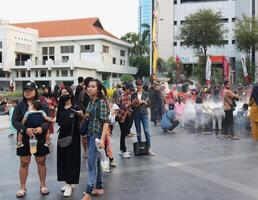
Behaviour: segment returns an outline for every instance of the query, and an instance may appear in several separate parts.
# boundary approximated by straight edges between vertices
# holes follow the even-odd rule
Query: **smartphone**
[[[76,113],[77,115],[78,113],[78,111],[72,108],[70,110]]]

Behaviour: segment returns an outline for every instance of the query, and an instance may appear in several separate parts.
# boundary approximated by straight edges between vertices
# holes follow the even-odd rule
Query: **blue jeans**
[[[135,121],[135,125],[137,133],[137,138],[138,142],[141,142],[141,123],[143,126],[143,128],[146,140],[146,141],[149,149],[151,145],[150,138],[149,127],[149,123],[148,116],[146,114],[140,113],[135,113],[134,119]]]
[[[93,135],[94,136],[88,136],[88,181],[87,186],[86,193],[91,195],[95,184],[97,189],[102,189],[103,187],[103,175],[101,167],[101,158],[100,153],[97,149],[95,143],[95,138],[97,138]]]

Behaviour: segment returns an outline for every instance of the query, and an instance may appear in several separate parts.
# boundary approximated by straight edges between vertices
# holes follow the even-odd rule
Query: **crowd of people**
[[[49,191],[46,185],[46,157],[50,152],[51,138],[54,133],[58,132],[57,153],[57,180],[65,183],[61,190],[65,198],[71,196],[75,185],[79,184],[81,157],[88,160],[88,180],[82,200],[90,200],[92,195],[104,195],[103,182],[103,172],[111,172],[116,163],[114,159],[111,140],[113,126],[118,122],[120,129],[120,156],[126,160],[132,156],[126,146],[126,137],[133,135],[131,130],[134,123],[135,126],[137,142],[142,143],[142,126],[147,146],[147,155],[156,156],[151,148],[152,144],[149,121],[153,122],[154,126],[160,126],[164,132],[174,132],[177,127],[186,128],[193,128],[198,131],[210,129],[226,138],[238,140],[239,136],[234,131],[234,117],[242,128],[251,129],[252,137],[258,142],[258,85],[244,89],[239,87],[237,91],[233,91],[229,81],[225,81],[224,86],[203,87],[199,84],[187,83],[170,85],[165,82],[157,82],[152,85],[143,84],[142,80],[137,80],[133,83],[117,84],[112,96],[108,98],[106,89],[99,80],[92,77],[78,77],[78,86],[74,90],[67,86],[56,88],[53,93],[48,85],[42,87],[42,95],[39,95],[37,85],[31,81],[23,87],[22,98],[19,102],[13,100],[7,110],[11,118],[10,128],[17,131],[17,154],[20,158],[20,167],[19,171],[20,181],[20,188],[16,195],[19,199],[26,195],[26,182],[32,153],[34,154],[37,165],[40,182],[40,191],[42,195],[48,195]],[[101,156],[100,149],[104,149],[110,165],[108,170],[104,170],[101,164]],[[54,123],[58,124],[59,130],[54,130]],[[32,151],[32,145],[36,146]],[[242,104],[240,107],[236,105]]]

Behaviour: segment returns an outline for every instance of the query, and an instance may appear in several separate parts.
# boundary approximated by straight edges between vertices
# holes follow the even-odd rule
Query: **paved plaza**
[[[242,137],[240,141],[233,141],[229,139],[216,138],[214,134],[208,135],[188,129],[177,129],[175,133],[163,133],[159,127],[154,127],[151,123],[151,127],[153,150],[157,155],[152,157],[148,156],[143,156],[139,157],[133,156],[129,159],[124,159],[118,155],[119,145],[119,126],[115,127],[114,134],[112,140],[115,158],[117,166],[112,173],[106,173],[104,177],[105,189],[105,195],[102,197],[95,197],[92,199],[107,200],[198,200],[251,200],[258,199],[258,144],[252,141],[250,138]],[[72,197],[68,198],[63,198],[60,187],[64,184],[56,181],[56,137],[55,135],[51,149],[51,153],[47,157],[47,185],[50,191],[49,195],[44,197],[40,195],[39,188],[39,184],[35,161],[33,159],[30,167],[27,188],[26,200],[59,200],[63,199],[80,200],[86,187],[87,173],[87,159],[81,159],[81,169],[80,184],[76,186]],[[19,187],[18,171],[19,161],[16,155],[15,142],[16,138],[9,138],[7,137],[10,132],[7,128],[0,130],[0,156],[1,160],[0,181],[0,200],[12,200],[16,199],[15,194]],[[128,149],[132,151],[132,145],[136,138],[126,138]]]

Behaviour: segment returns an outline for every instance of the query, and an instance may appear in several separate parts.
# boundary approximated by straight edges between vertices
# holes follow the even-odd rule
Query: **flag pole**
[[[151,82],[153,81],[153,69],[152,65],[153,61],[153,49],[152,47],[153,43],[152,45],[153,41],[153,37],[152,33],[153,29],[153,18],[154,4],[154,0],[152,0],[151,7],[151,15],[150,30],[150,38],[149,42],[150,54],[149,52],[150,58],[150,68],[149,70]]]

